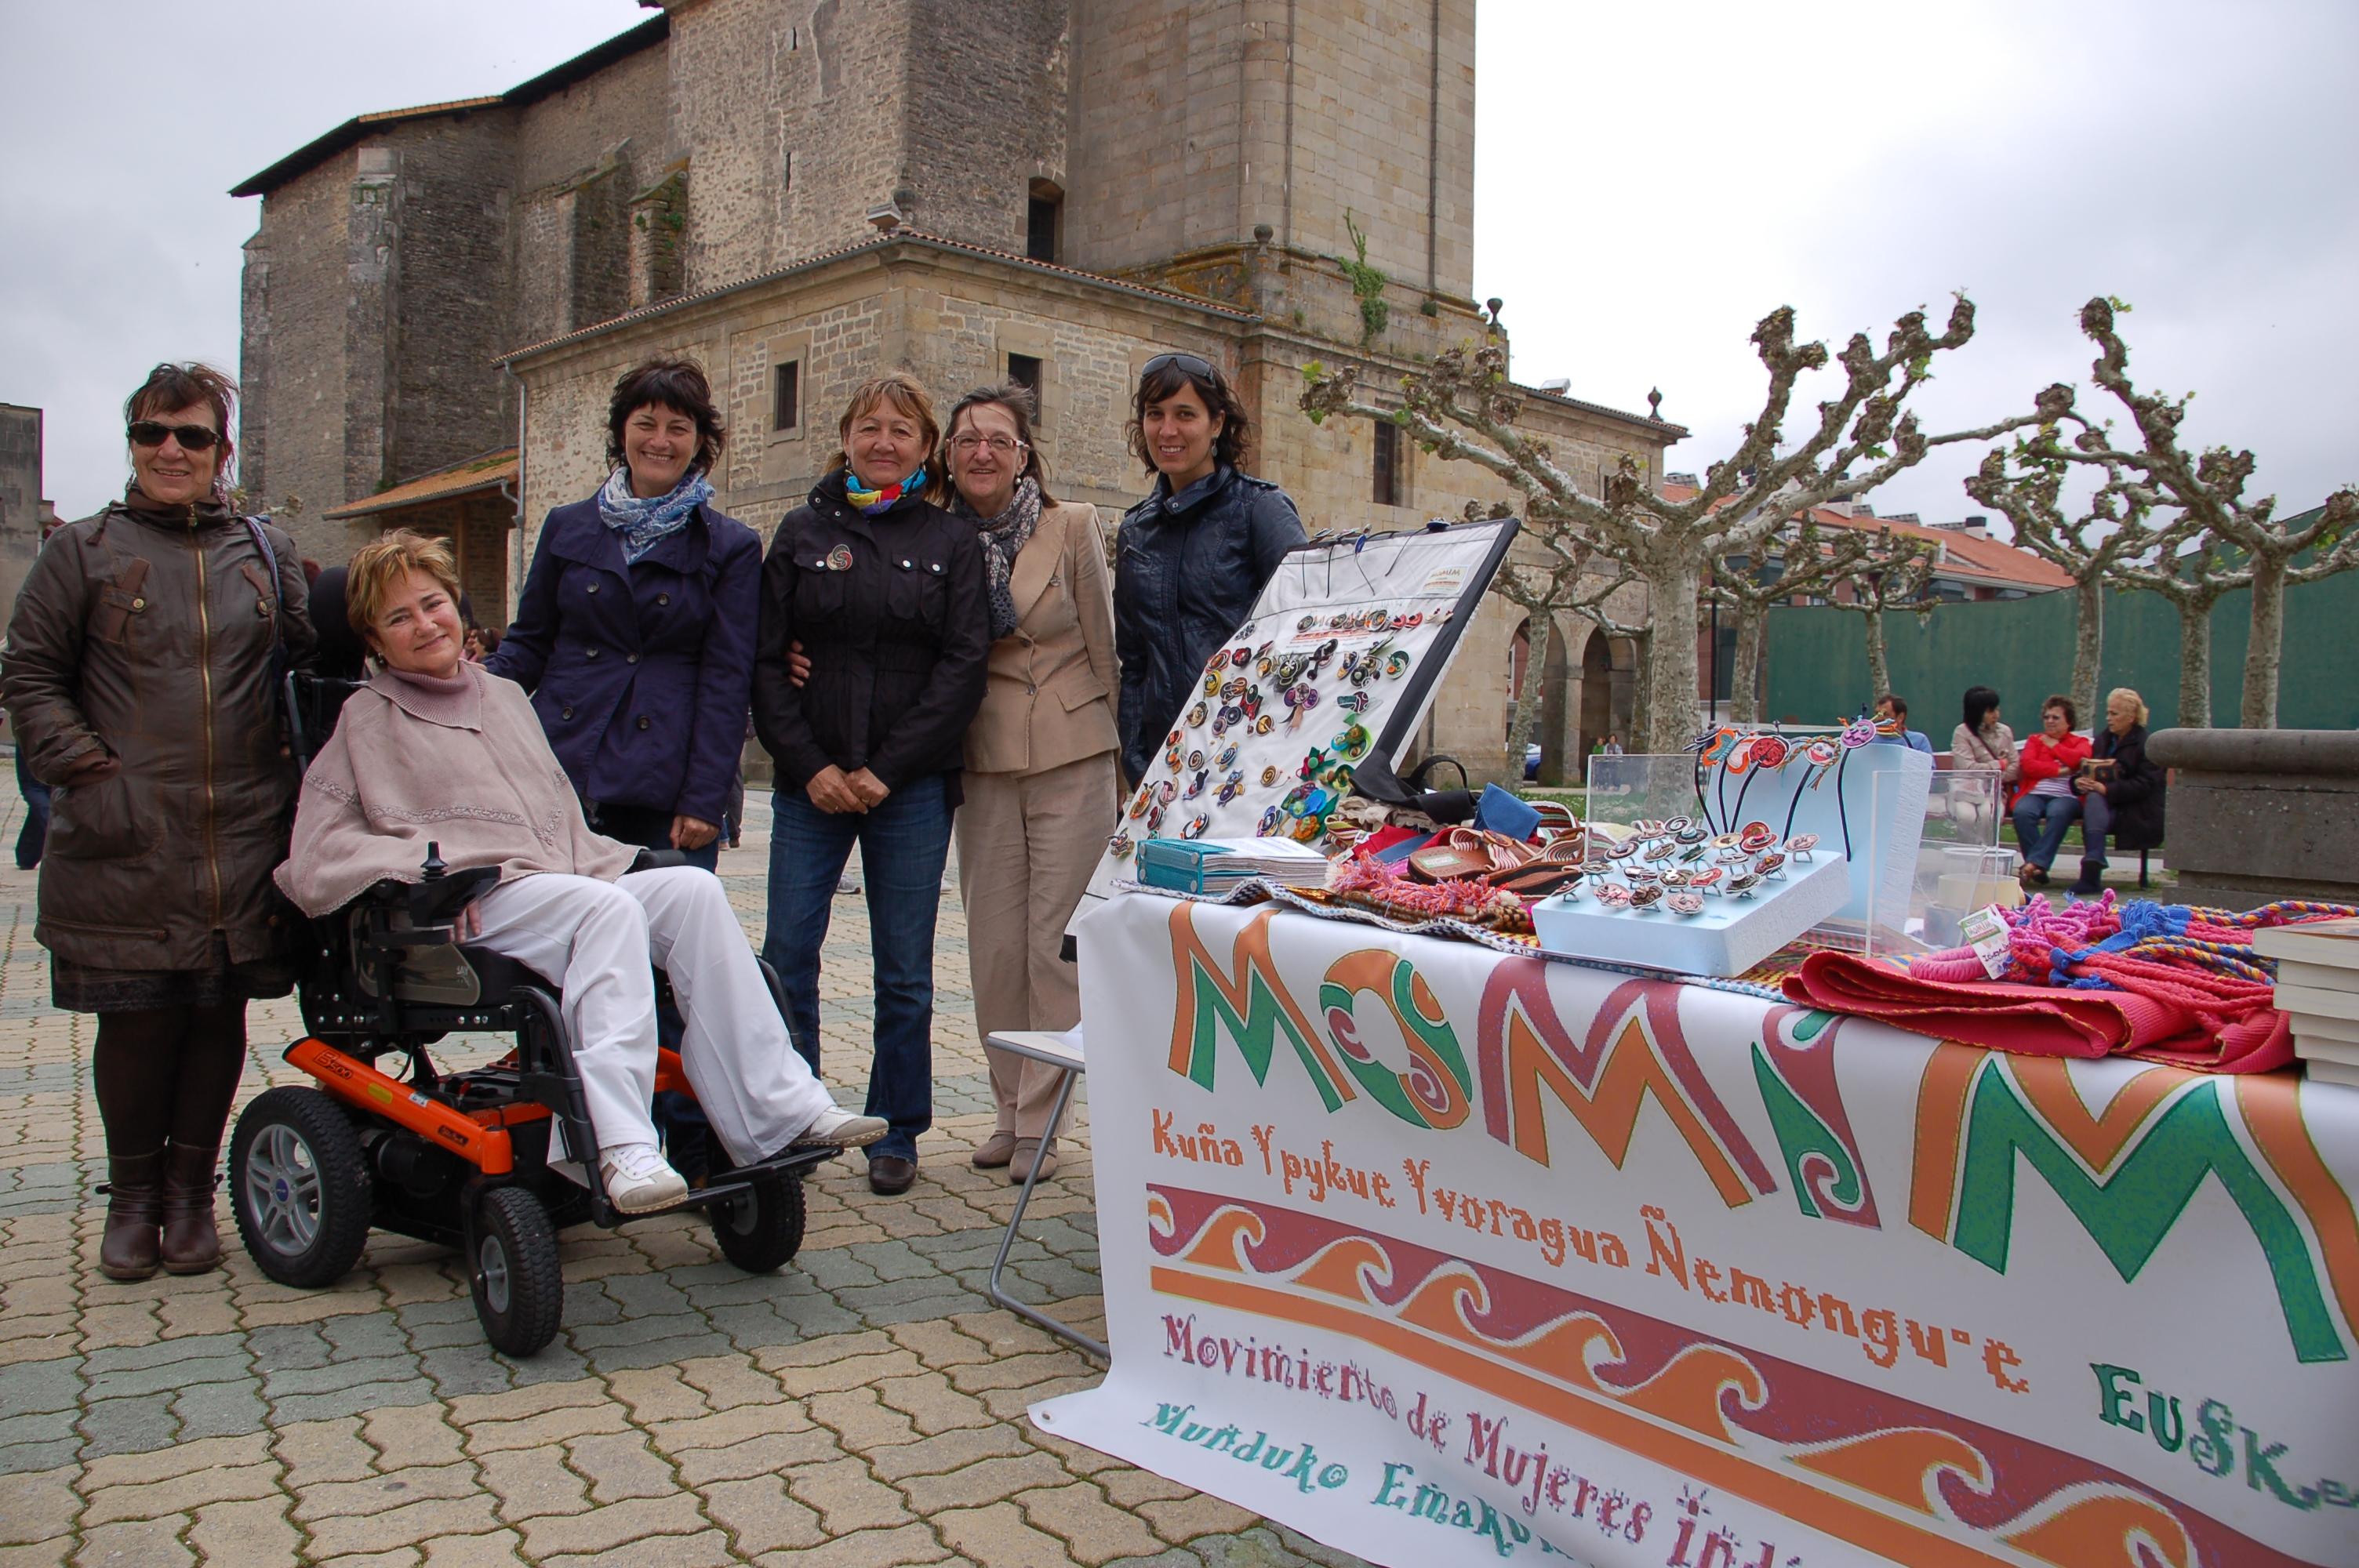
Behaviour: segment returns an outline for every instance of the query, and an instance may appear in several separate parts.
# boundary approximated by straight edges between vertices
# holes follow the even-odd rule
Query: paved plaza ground
[[[87,1065],[92,1020],[50,1009],[46,954],[34,940],[33,875],[0,869],[0,1566],[335,1563],[340,1568],[527,1563],[672,1568],[748,1562],[870,1568],[945,1562],[1016,1568],[1114,1563],[1217,1568],[1354,1563],[1230,1506],[1032,1429],[1027,1404],[1093,1382],[1095,1364],[986,1303],[983,1283],[1016,1194],[965,1158],[992,1128],[986,1077],[970,1009],[964,927],[956,893],[945,892],[937,967],[936,1129],[923,1141],[918,1185],[901,1198],[870,1195],[857,1156],[821,1167],[801,1254],[777,1275],[749,1279],[721,1260],[702,1223],[683,1216],[566,1235],[564,1330],[530,1362],[507,1362],[484,1346],[460,1269],[445,1250],[379,1234],[353,1274],[327,1292],[302,1293],[267,1282],[244,1256],[222,1202],[227,1266],[206,1276],[114,1283],[96,1271],[104,1148]],[[1101,1334],[1086,1108],[1038,1199],[1013,1267],[1016,1287]],[[864,903],[840,896],[824,959],[824,1058],[846,1104],[861,1100],[871,1007]],[[299,1027],[292,998],[252,1009],[252,1061],[240,1098],[306,1078],[278,1058]],[[768,810],[757,803],[745,845],[722,861],[733,902],[759,936]],[[448,1060],[478,1061],[506,1047],[485,1037],[454,1037]],[[0,843],[14,842],[21,806],[9,798]]]

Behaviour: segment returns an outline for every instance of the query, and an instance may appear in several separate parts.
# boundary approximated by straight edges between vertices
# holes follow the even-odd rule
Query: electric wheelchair
[[[611,1228],[628,1217],[610,1202],[556,987],[516,960],[454,937],[458,914],[498,880],[496,867],[450,872],[430,845],[419,883],[381,882],[344,909],[309,925],[298,991],[307,1035],[284,1053],[317,1087],[274,1087],[248,1104],[233,1130],[228,1170],[234,1219],[246,1249],[266,1278],[295,1288],[323,1288],[353,1267],[373,1227],[455,1248],[463,1259],[475,1310],[490,1344],[513,1357],[534,1355],[557,1335],[563,1307],[557,1230],[584,1221]],[[724,1257],[750,1273],[772,1272],[796,1255],[803,1237],[807,1171],[841,1151],[810,1147],[754,1167],[728,1169],[662,1213],[702,1209]],[[290,750],[306,769],[358,680],[294,674],[284,679]],[[428,1047],[456,1030],[513,1033],[515,1051],[487,1066],[445,1072],[435,1066]],[[693,1093],[675,1052],[660,1051],[655,1087]],[[681,862],[677,852],[643,852],[636,870]],[[761,970],[784,1017],[778,978],[765,961]]]

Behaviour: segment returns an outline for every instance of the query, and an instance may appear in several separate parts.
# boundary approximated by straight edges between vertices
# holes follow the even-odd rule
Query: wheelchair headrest
[[[310,614],[318,642],[314,668],[319,676],[358,681],[368,678],[364,661],[367,646],[351,626],[346,609],[346,568],[339,566],[324,569],[311,587],[310,601]]]

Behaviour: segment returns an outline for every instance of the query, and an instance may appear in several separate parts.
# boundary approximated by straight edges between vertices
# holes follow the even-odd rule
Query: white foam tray
[[[1837,856],[1792,869],[1785,879],[1764,883],[1762,892],[1750,898],[1707,895],[1702,914],[1681,917],[1658,906],[1653,912],[1605,911],[1585,889],[1575,897],[1553,896],[1532,906],[1532,915],[1540,946],[1549,952],[1687,974],[1724,978],[1743,974],[1843,907],[1851,891],[1849,867]]]

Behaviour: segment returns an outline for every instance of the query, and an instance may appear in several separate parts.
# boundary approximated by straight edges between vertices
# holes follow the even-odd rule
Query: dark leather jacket
[[[831,475],[779,523],[763,566],[753,693],[756,732],[776,763],[777,787],[799,792],[830,763],[848,773],[865,767],[892,790],[962,766],[964,733],[984,697],[991,636],[984,568],[975,526],[919,499],[908,500],[878,516],[866,516],[844,502],[842,476]],[[789,643],[799,641],[812,666],[799,691],[790,684],[785,660]]]
[[[290,935],[269,877],[285,854],[297,777],[285,746],[272,672],[274,642],[283,635],[290,663],[307,665],[313,644],[299,551],[284,532],[264,525],[278,567],[276,582],[245,522],[217,505],[152,509],[141,499],[59,528],[42,549],[14,607],[0,685],[34,776],[55,787],[52,819],[39,873],[38,939],[72,963],[114,969],[197,970],[213,966],[212,932],[225,935],[230,960],[239,964],[284,953]]]
[[[1173,496],[1159,475],[1153,494],[1125,513],[1118,533],[1114,599],[1116,649],[1122,671],[1117,723],[1124,769],[1132,782],[1142,778],[1167,732],[1185,709],[1212,653],[1244,620],[1287,551],[1306,539],[1295,505],[1278,486],[1223,466]]]
[[[2106,780],[2106,800],[2114,814],[2114,846],[2125,850],[2150,849],[2161,847],[2164,841],[2167,776],[2164,770],[2147,757],[2147,730],[2144,725],[2134,725],[2126,734],[2117,735],[2100,723],[2093,747],[2093,756],[2114,759],[2114,766]]]

